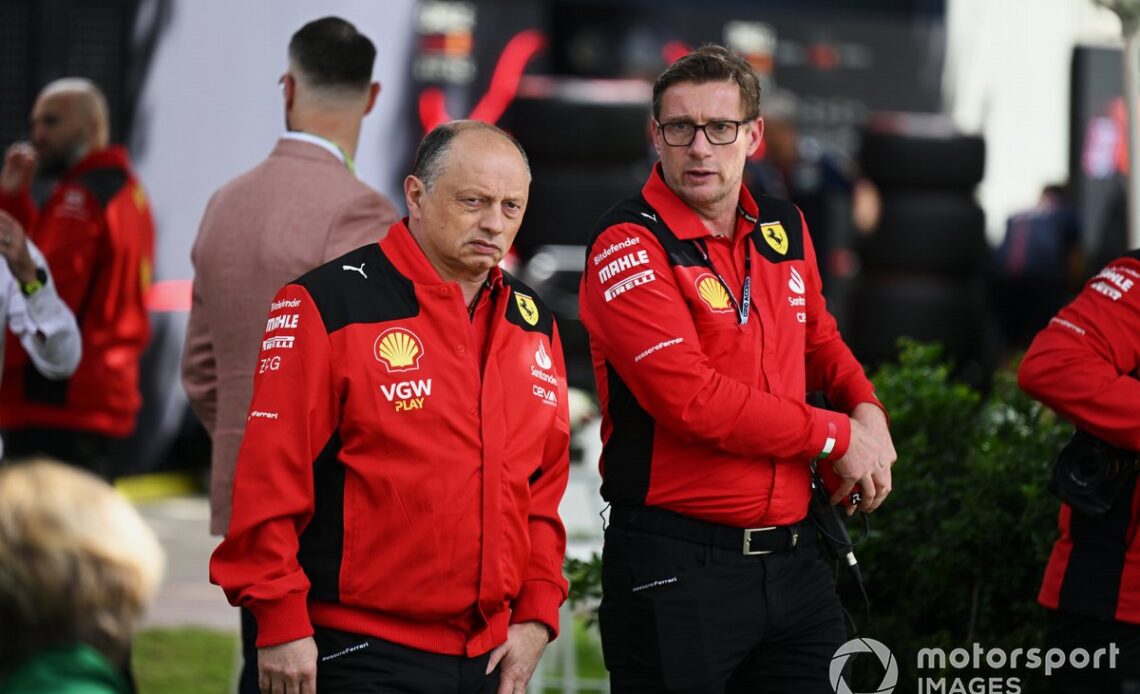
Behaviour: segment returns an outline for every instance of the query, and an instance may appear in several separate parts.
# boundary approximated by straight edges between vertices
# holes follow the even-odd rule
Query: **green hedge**
[[[888,644],[900,659],[903,681],[909,680],[919,647],[955,648],[977,642],[988,648],[1041,645],[1044,614],[1035,601],[1057,526],[1058,501],[1046,490],[1052,460],[1073,429],[1048,409],[1028,397],[1017,387],[1015,367],[996,373],[992,391],[985,396],[951,379],[952,367],[942,361],[939,347],[902,340],[898,364],[883,365],[872,377],[877,393],[888,409],[898,460],[893,469],[894,493],[871,518],[872,531],[859,553],[873,612],[861,633]]]

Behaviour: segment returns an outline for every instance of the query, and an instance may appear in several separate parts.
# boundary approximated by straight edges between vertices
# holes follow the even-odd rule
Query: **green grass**
[[[573,621],[573,635],[575,646],[578,678],[603,681],[608,679],[601,651],[600,639],[597,623],[588,625],[584,617],[576,615]],[[553,662],[549,663],[545,672],[546,684],[543,694],[558,694],[562,689],[549,686],[561,673],[561,665],[556,659],[556,651],[552,649],[548,653]],[[567,637],[563,635],[559,639]]]
[[[132,663],[140,694],[225,694],[229,689],[236,658],[237,634],[200,628],[178,628],[174,629],[152,629],[139,632],[134,641]],[[601,680],[607,677],[602,658],[596,624],[588,626],[583,618],[574,618],[573,636],[576,649],[579,677]],[[558,663],[553,661],[547,670],[547,678],[556,677],[560,671]],[[547,687],[546,692],[552,694],[560,690]],[[556,654],[552,650],[549,657],[554,658]]]
[[[238,638],[236,634],[200,628],[147,629],[137,634],[133,646],[132,663],[140,694],[223,694],[228,691],[235,659]]]

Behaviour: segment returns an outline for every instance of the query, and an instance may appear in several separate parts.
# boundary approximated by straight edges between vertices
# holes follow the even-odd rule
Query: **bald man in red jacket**
[[[50,382],[36,371],[27,353],[17,344],[6,352],[0,404],[0,427],[5,433],[7,455],[14,457],[45,454],[90,468],[110,480],[120,473],[118,462],[125,439],[133,433],[140,404],[139,363],[151,333],[144,299],[151,280],[154,249],[154,225],[145,193],[134,175],[125,148],[110,145],[107,102],[97,86],[84,78],[65,78],[47,85],[37,99],[32,113],[33,143],[16,143],[7,152],[0,176],[0,208],[17,217],[46,258],[61,297],[76,316],[82,336],[82,360],[72,378]],[[42,209],[36,209],[28,190],[36,169],[59,179]]]

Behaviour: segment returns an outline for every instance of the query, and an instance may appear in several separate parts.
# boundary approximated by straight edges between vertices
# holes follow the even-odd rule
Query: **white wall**
[[[212,191],[265,157],[284,128],[283,102],[276,81],[287,69],[287,46],[290,36],[307,21],[329,15],[343,16],[371,39],[378,49],[374,77],[383,85],[377,107],[366,119],[356,161],[360,178],[385,193],[402,209],[403,197],[390,187],[396,170],[406,168],[406,163],[383,155],[395,148],[386,144],[409,136],[400,125],[407,121],[407,65],[412,48],[414,0],[328,0],[318,3],[295,0],[267,2],[228,2],[224,0],[174,0],[172,24],[164,31],[140,101],[133,151],[136,167],[151,199],[160,238],[156,263],[156,280],[190,278],[189,252],[204,207]]]
[[[1073,47],[1078,44],[1120,45],[1120,22],[1114,13],[1094,5],[1092,0],[948,0],[947,19],[948,45],[944,84],[947,111],[964,132],[984,134],[987,147],[986,176],[978,192],[980,201],[986,212],[989,237],[993,243],[1000,241],[1007,216],[1034,204],[1044,184],[1064,181],[1068,174],[1070,62]]]

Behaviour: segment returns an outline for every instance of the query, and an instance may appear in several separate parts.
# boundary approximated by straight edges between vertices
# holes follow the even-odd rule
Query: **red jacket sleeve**
[[[335,431],[339,417],[339,399],[334,392],[329,341],[320,315],[307,291],[298,285],[286,285],[273,300],[283,307],[270,313],[266,336],[294,336],[293,348],[261,350],[245,434],[236,465],[230,526],[225,538],[212,555],[210,567],[211,581],[221,586],[232,604],[250,608],[258,622],[258,647],[275,645],[312,635],[306,602],[310,584],[297,559],[300,535],[314,513],[313,463]]]
[[[568,586],[562,572],[566,541],[565,529],[557,512],[568,481],[570,428],[567,401],[566,371],[559,333],[555,324],[552,342],[552,359],[559,379],[558,392],[558,412],[544,447],[541,469],[542,473],[532,486],[528,521],[531,549],[530,560],[524,574],[522,586],[512,605],[511,624],[537,620],[547,626],[553,636],[557,637],[559,622],[558,609],[567,597]]]
[[[1140,287],[1140,258],[1125,257],[1111,263],[1089,282],[1073,302],[1061,310],[1034,339],[1021,365],[1018,376],[1022,389],[1083,429],[1119,447],[1140,452],[1140,382],[1136,376],[1140,363]]]
[[[34,228],[38,220],[38,212],[28,191],[12,194],[0,191],[0,209],[14,217],[24,228],[26,233],[30,233]]]
[[[601,353],[627,384],[635,398],[657,422],[685,438],[735,455],[787,458],[814,458],[824,447],[831,423],[837,439],[831,457],[842,457],[851,436],[848,416],[808,406],[802,399],[776,396],[723,375],[713,368],[701,347],[700,338],[662,246],[641,226],[620,223],[600,233],[593,246],[603,248],[640,236],[656,279],[622,296],[621,300],[607,301],[594,273],[584,272],[581,291],[582,318],[595,350]]]

